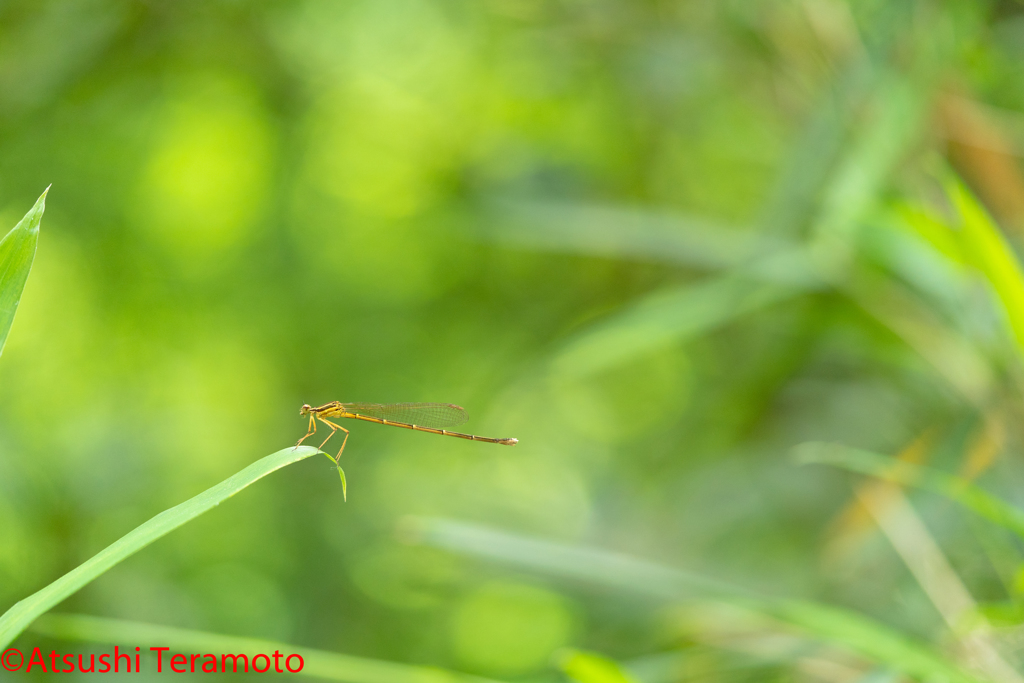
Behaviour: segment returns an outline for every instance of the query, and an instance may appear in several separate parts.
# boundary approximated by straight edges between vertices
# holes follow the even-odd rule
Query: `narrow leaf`
[[[917,680],[930,681],[971,682],[980,680],[975,676],[947,661],[928,647],[885,625],[850,611],[813,602],[786,600],[763,606],[759,611],[795,626],[808,635],[821,642],[838,644],[875,662]]]
[[[2,353],[7,338],[34,260],[38,238],[40,222],[45,209],[45,199],[49,188],[47,188],[24,218],[0,241],[0,353]]]
[[[155,516],[57,580],[16,604],[0,617],[0,649],[4,648],[20,634],[38,617],[120,562],[146,546],[209,510],[270,473],[321,452],[315,448],[305,446],[297,448],[290,447],[263,458],[196,496]]]
[[[619,592],[650,597],[662,605],[666,599],[684,600],[701,591],[721,601],[779,621],[815,640],[836,644],[915,679],[965,682],[977,680],[973,676],[946,660],[927,645],[911,639],[881,623],[847,610],[811,602],[764,597],[714,578],[704,577],[610,551],[532,538],[453,520],[413,518],[402,531],[410,541],[503,562],[516,567],[611,588]]]
[[[964,479],[929,468],[878,454],[834,444],[808,443],[799,447],[796,452],[800,462],[826,464],[876,477],[905,486],[913,486],[935,492],[957,502],[982,517],[1017,534],[1024,539],[1024,512]]]
[[[581,202],[527,201],[508,199],[494,202],[485,231],[478,234],[482,238],[524,248],[562,253],[596,255],[610,258],[644,260],[711,269],[724,269],[739,266],[756,254],[754,248],[765,246],[749,230],[733,229],[696,217],[684,216],[627,206],[593,204]]]
[[[960,217],[961,228],[958,232],[962,246],[971,262],[989,282],[1005,311],[1007,322],[1019,348],[1024,350],[1024,273],[1019,262],[1007,240],[980,203],[960,180],[949,174],[945,183],[947,192]]]
[[[743,315],[800,293],[792,288],[767,284],[751,279],[728,275],[714,278],[701,283],[663,290],[650,295],[580,334],[569,342],[553,360],[553,371],[566,376],[584,376],[611,368],[645,354],[713,330]]]

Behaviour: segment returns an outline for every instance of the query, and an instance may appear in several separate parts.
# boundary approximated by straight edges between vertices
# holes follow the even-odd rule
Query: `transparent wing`
[[[435,403],[395,403],[389,404],[367,403],[343,403],[343,407],[348,412],[369,417],[438,429],[445,429],[463,424],[469,418],[462,407],[453,404]]]

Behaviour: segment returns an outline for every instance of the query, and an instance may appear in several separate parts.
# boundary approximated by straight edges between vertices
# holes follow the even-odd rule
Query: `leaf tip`
[[[45,211],[46,198],[52,183],[44,190],[33,206],[18,225],[23,225],[25,221],[28,221],[27,226],[29,230],[37,231],[43,214]]]
[[[52,183],[47,186],[37,200],[33,209],[38,209],[41,214],[45,208],[45,201],[49,191],[52,187]]]

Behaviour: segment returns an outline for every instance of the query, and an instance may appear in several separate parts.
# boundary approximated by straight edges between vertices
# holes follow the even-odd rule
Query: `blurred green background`
[[[1021,680],[1024,544],[937,495],[882,487],[834,468],[796,463],[792,447],[808,441],[835,442],[931,465],[1024,505],[1020,422],[1024,381],[1024,285],[1014,246],[1024,242],[1024,9],[1019,2],[782,0],[454,0],[252,1],[6,0],[0,3],[0,233],[12,227],[51,182],[36,262],[0,365],[0,611],[74,567],[141,522],[304,435],[301,403],[439,401],[467,407],[470,433],[520,439],[513,449],[355,423],[344,455],[349,498],[322,457],[283,470],[120,565],[57,609],[254,637],[515,681],[613,681],[565,664],[569,647],[621,661],[620,675],[644,683],[696,680],[903,680],[922,677],[815,628],[794,629],[734,604],[743,593],[848,609],[990,680]],[[685,579],[627,557],[690,572]],[[26,633],[19,646],[53,642]]]

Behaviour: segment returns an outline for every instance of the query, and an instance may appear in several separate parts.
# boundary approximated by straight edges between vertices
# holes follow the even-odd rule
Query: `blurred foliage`
[[[987,500],[963,481],[1021,508],[1024,281],[1017,253],[1024,241],[1024,9],[1010,1],[745,0],[704,1],[451,0],[299,1],[6,0],[0,11],[0,229],[10,229],[52,181],[35,264],[0,364],[0,610],[53,581],[134,527],[305,434],[299,405],[341,401],[449,401],[468,408],[473,433],[521,439],[515,449],[354,424],[344,463],[352,496],[344,504],[336,474],[319,458],[286,469],[119,565],[58,608],[514,680],[782,680],[1021,679],[1022,552],[1017,538],[946,499]],[[806,441],[836,442],[929,468],[943,485],[912,491],[793,461],[791,448]],[[473,547],[424,542],[407,516],[450,518],[492,530]],[[658,562],[638,574],[587,582],[585,545],[627,562]],[[633,583],[664,579],[663,564],[695,578],[688,590],[638,595]],[[790,611],[739,609],[719,592],[723,583]],[[517,558],[519,548],[543,549],[536,563]]]

